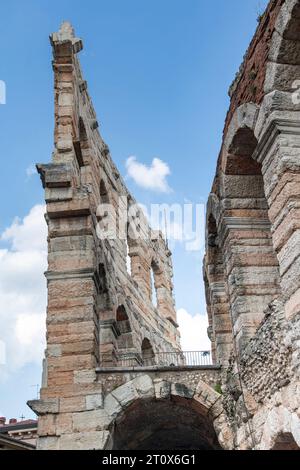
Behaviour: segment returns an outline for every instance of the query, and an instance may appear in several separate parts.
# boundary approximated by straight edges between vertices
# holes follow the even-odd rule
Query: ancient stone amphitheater
[[[260,19],[256,32],[230,90],[230,106],[226,119],[222,146],[207,207],[206,246],[204,269],[210,337],[212,344],[212,364],[205,352],[196,354],[193,358],[181,351],[173,297],[171,254],[162,236],[151,231],[143,215],[137,210],[131,218],[141,236],[133,236],[125,223],[124,236],[99,238],[98,227],[108,215],[100,210],[108,205],[115,208],[115,226],[121,228],[120,201],[126,214],[135,204],[111,158],[109,149],[100,136],[95,112],[79,65],[78,54],[84,45],[67,22],[51,38],[55,84],[55,146],[51,163],[37,165],[45,190],[47,208],[49,266],[46,275],[48,284],[47,345],[40,400],[28,402],[38,416],[38,449],[299,449],[300,441],[300,91],[300,0],[272,0]],[[158,306],[152,304],[151,271],[154,277]],[[132,271],[126,268],[129,255]]]

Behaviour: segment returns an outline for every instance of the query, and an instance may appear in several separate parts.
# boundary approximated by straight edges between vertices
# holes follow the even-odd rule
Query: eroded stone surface
[[[133,215],[142,236],[137,240],[126,234],[123,238],[100,240],[97,234],[98,223],[106,216],[100,211],[108,202],[116,209],[120,203],[132,209],[134,202],[111,158],[109,149],[100,136],[95,112],[80,70],[77,54],[83,46],[68,23],[51,37],[54,57],[55,93],[55,147],[51,164],[38,166],[45,190],[49,236],[47,347],[41,400],[29,403],[40,416],[38,449],[65,449],[142,448],[145,444],[156,450],[164,442],[180,446],[180,441],[201,448],[250,449],[293,449],[300,446],[300,370],[300,234],[299,101],[294,81],[300,78],[300,0],[272,0],[262,17],[239,72],[230,90],[231,102],[224,129],[224,136],[216,173],[207,207],[206,244],[204,276],[213,358],[223,368],[137,371],[127,366],[153,365],[156,353],[180,351],[173,295],[171,255],[161,235],[154,237],[142,214]],[[151,268],[154,273],[158,302],[157,309],[151,303]],[[160,423],[160,432],[156,431],[150,410]],[[127,252],[131,261],[131,274],[126,267]],[[198,433],[189,433],[193,425]]]
[[[295,82],[299,75],[300,41],[298,32],[300,25],[300,2],[296,0],[277,0],[269,3],[265,14],[261,16],[257,30],[244,59],[242,66],[230,91],[231,102],[225,125],[223,141],[214,182],[207,206],[206,247],[204,275],[213,353],[216,360],[223,364],[222,401],[226,416],[230,423],[231,437],[223,429],[223,422],[215,423],[220,442],[224,448],[247,449],[293,449],[299,447],[299,367],[300,297],[299,192],[299,102]]]

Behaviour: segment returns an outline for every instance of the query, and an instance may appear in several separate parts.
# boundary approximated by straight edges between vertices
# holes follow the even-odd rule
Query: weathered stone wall
[[[144,371],[146,370],[136,371],[129,370],[121,371],[117,371],[113,369],[106,371],[103,370],[98,372],[98,381],[101,385],[104,394],[107,394],[125,383],[143,375],[146,373],[155,381],[164,381],[170,383],[179,383],[183,386],[195,391],[200,380],[214,390],[219,390],[219,386],[221,383],[220,368],[216,367],[205,367],[197,369],[196,367],[179,368],[172,370],[165,370],[158,367],[153,370]]]
[[[40,402],[30,404],[39,415],[39,448],[52,446],[49,442],[72,441],[74,433],[79,432],[80,425],[76,423],[87,416],[101,403],[102,386],[96,379],[96,367],[105,365],[116,366],[125,356],[140,365],[146,355],[165,352],[180,351],[179,335],[173,293],[171,254],[161,234],[151,230],[144,215],[127,189],[111,158],[109,149],[100,135],[96,115],[87,90],[87,84],[83,79],[77,55],[83,47],[81,39],[75,37],[73,29],[69,23],[64,23],[58,33],[52,34],[53,61],[55,96],[55,126],[54,137],[55,145],[51,163],[37,165],[44,187],[47,206],[48,242],[48,270],[46,274],[48,287],[47,330],[47,345]],[[153,271],[157,300],[157,307],[152,303],[151,269]],[[78,445],[85,447],[88,437],[84,436],[82,441]]]
[[[297,444],[300,438],[300,371],[299,350],[300,328],[300,316],[298,315],[290,322],[285,319],[283,305],[278,301],[274,301],[265,312],[265,317],[256,334],[251,340],[241,355],[237,365],[234,356],[223,377],[223,404],[235,436],[235,447],[241,449],[251,448],[260,449],[269,449],[274,448],[279,436],[290,434]]]
[[[224,446],[226,442],[232,442],[232,437],[226,416],[224,414],[220,393],[216,389],[220,379],[220,368],[199,369],[193,368],[179,369],[166,371],[158,368],[152,371],[133,371],[123,372],[117,371],[99,372],[93,378],[93,390],[91,384],[91,377],[86,374],[77,374],[77,380],[80,380],[82,393],[78,388],[77,393],[69,397],[54,397],[32,402],[31,406],[40,414],[38,448],[50,450],[107,449],[114,448],[116,425],[123,421],[125,415],[129,414],[130,419],[136,419],[137,408],[141,402],[140,419],[138,415],[139,426],[145,427],[142,420],[147,418],[149,422],[149,429],[144,429],[151,437],[157,427],[156,419],[161,419],[160,427],[170,431],[170,420],[179,433],[181,425],[186,425],[185,416],[197,420],[200,427],[206,430],[204,436],[199,440],[208,441],[210,446],[220,445],[215,441],[215,429],[218,434],[220,444]],[[143,415],[143,408],[148,407],[150,402],[151,415],[147,417]],[[159,417],[151,419],[152,413],[159,411]],[[191,433],[198,439],[192,427],[185,430]],[[133,425],[126,431],[135,434]],[[154,431],[150,428],[155,425]],[[167,415],[162,414],[163,409]]]
[[[280,389],[288,384],[293,377],[295,371],[292,365],[292,354],[294,322],[290,323],[285,320],[283,307],[277,300],[267,310],[264,318],[254,338],[249,343],[243,352],[240,359],[241,373],[241,377],[247,389],[257,402],[261,402],[266,398],[270,398]]]
[[[30,404],[39,415],[39,449],[140,448],[143,444],[158,445],[154,423],[142,410],[155,410],[154,416],[162,416],[166,410],[170,421],[159,421],[159,427],[180,427],[181,439],[187,434],[193,445],[208,448],[246,449],[297,448],[300,444],[299,374],[300,250],[300,217],[299,206],[300,100],[295,88],[300,77],[300,0],[272,0],[262,18],[239,73],[230,91],[231,103],[225,126],[223,142],[211,194],[208,201],[204,274],[213,357],[223,368],[196,371],[192,369],[131,371],[118,369],[123,359],[136,361],[136,366],[153,358],[153,353],[180,350],[173,296],[171,256],[162,237],[151,232],[142,213],[135,210],[134,200],[127,190],[97,129],[98,125],[77,58],[83,42],[76,38],[70,25],[65,23],[59,32],[52,35],[55,79],[55,147],[51,164],[38,166],[45,189],[49,235],[47,346],[41,399]],[[118,210],[111,215],[110,208],[120,209],[120,195],[122,209],[130,213],[135,229],[144,236],[136,238],[129,230]],[[124,236],[100,238],[111,216]],[[132,441],[127,443],[116,430],[116,422],[126,435],[129,426],[138,425],[137,434],[131,427]],[[151,268],[154,274],[158,300],[157,309],[151,304]],[[149,437],[140,428],[139,418],[147,422]],[[194,425],[199,429],[198,441],[190,431]],[[131,274],[126,268],[126,254],[131,258]],[[104,366],[111,370],[103,373]]]
[[[295,92],[300,75],[300,0],[275,0],[270,2],[265,14],[260,18],[260,23],[235,81],[230,90],[231,103],[225,125],[223,141],[212,191],[208,201],[206,232],[207,243],[204,270],[210,329],[216,360],[224,365],[223,400],[224,407],[231,422],[235,448],[293,448],[300,445],[299,354],[300,271],[299,266],[299,175],[300,171],[299,110],[299,95]]]

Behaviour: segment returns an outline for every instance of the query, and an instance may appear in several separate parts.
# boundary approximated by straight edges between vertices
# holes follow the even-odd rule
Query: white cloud
[[[0,240],[5,241],[9,248],[0,249],[0,335],[1,357],[6,356],[6,362],[3,366],[0,359],[0,381],[4,381],[8,374],[14,373],[25,364],[32,363],[41,364],[45,345],[46,283],[43,274],[47,266],[47,230],[44,218],[45,207],[41,205],[36,205],[30,211],[28,215],[21,220],[17,218],[0,236]],[[210,350],[210,342],[207,336],[207,317],[199,314],[192,316],[184,309],[178,309],[177,316],[180,327],[182,350],[190,351]]]
[[[24,217],[23,221],[16,217],[11,226],[7,228],[1,236],[1,239],[11,242],[11,250],[18,252],[25,253],[29,251],[39,252],[47,250],[46,242],[47,238],[47,233],[46,224],[44,219],[45,207],[41,205],[35,205],[30,211],[28,215]]]
[[[127,176],[132,178],[137,185],[143,188],[159,192],[167,193],[171,191],[167,181],[167,176],[170,175],[170,169],[168,165],[160,159],[156,158],[152,159],[151,167],[137,161],[136,157],[132,156],[126,160]]]
[[[34,175],[38,173],[37,172],[36,168],[34,164],[29,165],[26,169],[26,174],[28,178],[29,178]]]
[[[207,335],[208,321],[207,316],[198,314],[194,316],[190,314],[184,309],[179,309],[177,312],[177,320],[179,325],[179,329],[181,336],[181,345],[183,351],[209,351],[211,348],[211,344],[209,339]]]
[[[12,224],[0,236],[0,240],[5,241],[8,247],[0,250],[0,340],[5,344],[6,365],[1,365],[1,380],[28,363],[33,363],[41,364],[45,343],[46,282],[43,274],[47,266],[47,231],[44,217],[45,207],[41,205],[35,205],[23,220],[16,218]]]

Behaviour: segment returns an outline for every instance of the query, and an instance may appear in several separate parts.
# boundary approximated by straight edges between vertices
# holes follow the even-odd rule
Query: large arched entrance
[[[207,410],[194,400],[188,400],[183,397],[172,396],[168,399],[162,400],[157,400],[153,398],[141,399],[137,400],[133,403],[116,419],[114,427],[114,437],[113,450],[215,450],[221,450],[211,419],[207,415]]]

